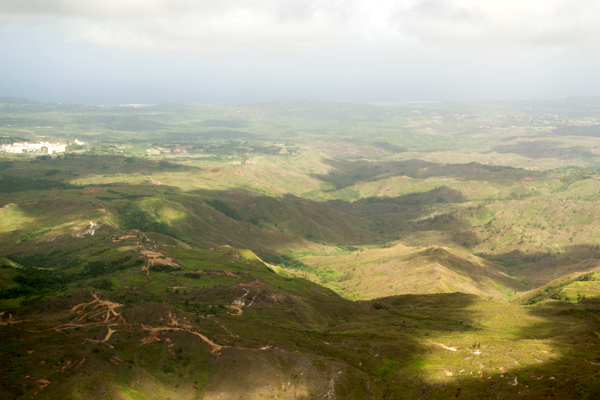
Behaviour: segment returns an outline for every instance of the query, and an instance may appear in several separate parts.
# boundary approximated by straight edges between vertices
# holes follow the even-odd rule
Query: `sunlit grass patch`
[[[28,225],[35,221],[35,218],[25,215],[27,214],[21,210],[17,204],[13,203],[7,203],[4,207],[0,208],[0,232],[9,232],[18,229],[22,229]]]

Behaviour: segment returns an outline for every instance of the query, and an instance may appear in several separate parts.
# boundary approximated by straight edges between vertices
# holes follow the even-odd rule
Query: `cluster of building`
[[[18,154],[26,152],[30,152],[34,153],[41,152],[46,148],[47,154],[59,153],[60,152],[65,152],[67,144],[65,143],[56,142],[54,143],[46,141],[42,141],[37,143],[21,142],[16,142],[12,144],[2,144],[2,151],[8,153],[14,153]],[[84,145],[84,141],[75,140],[74,143],[78,145]]]

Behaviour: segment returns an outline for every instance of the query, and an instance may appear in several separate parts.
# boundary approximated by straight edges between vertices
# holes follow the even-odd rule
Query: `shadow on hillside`
[[[511,153],[534,159],[545,158],[550,158],[569,159],[576,158],[578,159],[583,156],[596,158],[598,155],[590,151],[586,147],[580,146],[576,146],[567,148],[561,147],[562,143],[555,141],[527,141],[513,144],[496,146],[488,152],[505,153]]]
[[[559,136],[581,136],[596,137],[600,137],[600,124],[588,126],[567,126],[553,129],[552,134]]]
[[[318,202],[291,195],[275,198],[238,189],[230,191],[197,191],[189,192],[202,197],[218,199],[223,204],[221,211],[240,221],[247,221],[262,229],[275,229],[287,235],[299,236],[312,242],[332,244],[358,244],[379,243],[398,239],[400,235],[429,231],[452,232],[445,240],[460,246],[470,246],[476,243],[477,237],[472,233],[470,222],[452,211],[431,217],[432,207],[442,204],[460,203],[466,200],[459,191],[446,187],[440,187],[424,193],[416,193],[392,198],[386,197],[371,197],[352,202],[337,200],[325,202]]]
[[[41,156],[25,160],[18,159],[8,162],[3,162],[0,175],[2,182],[1,193],[13,193],[31,190],[47,190],[55,188],[65,189],[82,187],[78,185],[72,185],[68,182],[84,179],[90,175],[97,175],[111,177],[120,177],[132,174],[147,175],[150,181],[153,174],[168,172],[179,172],[208,173],[200,168],[176,163],[166,160],[149,160],[142,158],[102,155],[73,155],[67,154],[59,157]],[[102,187],[108,185],[93,185]]]
[[[435,177],[453,177],[458,179],[503,182],[519,182],[528,177],[542,176],[542,173],[509,167],[484,165],[474,162],[466,164],[442,164],[425,161],[418,159],[406,160],[408,161],[386,162],[352,161],[342,160],[322,160],[326,164],[333,166],[333,170],[326,174],[315,174],[311,176],[331,185],[337,190],[351,186],[359,182],[371,182],[399,176],[417,179],[425,179]]]
[[[464,202],[462,194],[445,186],[423,193],[411,194],[393,198],[368,198],[351,203],[340,201],[318,202],[291,195],[276,198],[237,188],[230,190],[195,190],[186,192],[177,187],[152,184],[129,185],[121,183],[87,186],[70,185],[56,186],[61,181],[46,179],[52,185],[36,195],[39,203],[23,202],[16,197],[21,191],[43,189],[38,179],[25,180],[13,177],[15,187],[2,186],[7,193],[6,203],[19,202],[19,210],[39,223],[55,224],[60,221],[75,220],[98,211],[99,204],[108,214],[117,217],[114,221],[125,229],[138,229],[166,234],[193,245],[203,247],[227,244],[236,247],[243,247],[262,252],[284,251],[292,247],[308,245],[306,241],[332,245],[380,243],[396,239],[405,232],[450,231],[456,233],[449,240],[459,245],[472,243],[477,239],[470,231],[470,223],[455,214],[450,213],[430,218],[424,218],[431,213],[431,205]],[[126,222],[120,210],[125,209],[128,203],[136,204],[136,214],[128,213]],[[164,208],[166,214],[180,215],[166,222],[160,220]],[[171,168],[170,164],[164,166],[149,164],[153,168]],[[128,167],[137,163],[118,160]],[[152,230],[152,226],[164,228],[158,231]],[[101,159],[91,158],[98,163],[105,163]],[[76,159],[64,163],[82,162]],[[149,165],[144,161],[139,168]],[[25,226],[21,228],[27,230],[33,227]],[[176,166],[172,168],[188,168]]]
[[[381,241],[397,240],[401,237],[411,236],[416,240],[415,245],[428,245],[437,244],[463,246],[469,248],[477,244],[479,239],[472,229],[471,223],[458,212],[444,205],[464,202],[466,200],[462,193],[447,187],[443,186],[426,192],[410,194],[394,198],[376,197],[362,199],[352,203],[337,201],[330,202],[352,214],[370,220],[373,224],[370,230]]]
[[[433,339],[439,335],[464,332],[476,329],[477,322],[482,316],[470,307],[480,300],[478,296],[460,293],[451,294],[407,295],[386,297],[364,302],[348,302],[347,307],[329,308],[324,302],[314,304],[315,310],[326,315],[329,321],[329,328],[319,335],[320,340],[311,340],[312,344],[304,343],[308,350],[343,362],[368,376],[368,382],[356,375],[356,371],[349,370],[347,373],[354,377],[344,391],[354,393],[367,393],[376,391],[364,389],[373,384],[379,393],[374,397],[383,399],[404,398],[410,388],[416,390],[422,388],[425,383],[413,380],[407,381],[395,375],[400,370],[416,371],[423,367],[424,356],[430,353],[432,347],[444,346]],[[352,396],[344,398],[361,398]]]
[[[560,253],[550,252],[525,252],[518,250],[496,254],[478,254],[483,258],[500,263],[509,269],[512,275],[519,276],[526,276],[536,288],[553,280],[575,272],[584,272],[597,268],[600,264],[600,249],[597,245],[587,244],[578,244],[567,247],[566,250]]]
[[[522,326],[516,331],[512,346],[510,341],[495,341],[487,339],[479,357],[481,365],[476,368],[473,375],[464,376],[470,372],[459,374],[454,373],[443,382],[438,382],[429,386],[430,392],[420,399],[460,398],[471,399],[544,399],[549,398],[572,399],[596,399],[600,397],[600,382],[597,375],[600,362],[600,351],[597,345],[600,326],[600,302],[584,302],[577,305],[557,301],[526,307],[526,312],[540,321],[532,325]],[[485,354],[493,351],[499,352],[505,355],[504,362],[500,364]]]

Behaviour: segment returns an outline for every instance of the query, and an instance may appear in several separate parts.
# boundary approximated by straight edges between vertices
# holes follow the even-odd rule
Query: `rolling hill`
[[[136,109],[53,104],[0,98],[0,140],[85,140],[86,146],[69,145],[65,154],[0,154],[0,395],[4,399],[317,399],[590,399],[599,397],[600,267],[600,170],[597,101],[572,98],[557,102],[481,102],[391,106],[327,104],[306,101],[240,105],[165,104]]]

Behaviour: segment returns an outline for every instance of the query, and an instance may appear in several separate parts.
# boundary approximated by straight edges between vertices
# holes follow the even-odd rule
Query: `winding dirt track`
[[[6,312],[0,312],[0,326],[3,326],[16,324],[27,321],[27,320],[18,321],[14,320],[13,319],[13,315],[11,314],[9,314],[8,319],[7,321],[4,321],[3,317],[5,313]]]
[[[149,337],[142,339],[142,344],[147,344],[156,341],[162,341],[158,337],[158,333],[177,331],[186,332],[198,337],[203,341],[210,346],[212,354],[219,356],[222,350],[228,348],[246,350],[260,350],[230,346],[223,346],[216,343],[204,335],[196,331],[190,324],[179,320],[171,311],[165,319],[169,326],[165,327],[159,327],[138,323],[132,324],[127,322],[121,313],[117,312],[116,309],[122,307],[122,304],[100,299],[96,294],[92,294],[94,298],[92,302],[81,303],[71,308],[68,312],[76,314],[76,317],[70,322],[51,328],[40,330],[30,330],[19,328],[24,331],[34,333],[53,330],[60,333],[70,336],[66,331],[77,328],[95,326],[103,326],[107,328],[107,335],[101,340],[86,338],[80,338],[83,340],[99,343],[106,343],[115,333],[122,332],[136,332],[143,331],[148,332]],[[12,315],[9,315],[9,321],[5,322],[1,319],[4,313],[0,313],[0,325],[4,325],[21,323],[26,321],[16,321],[12,320]],[[220,323],[218,324],[231,334],[232,333]]]

